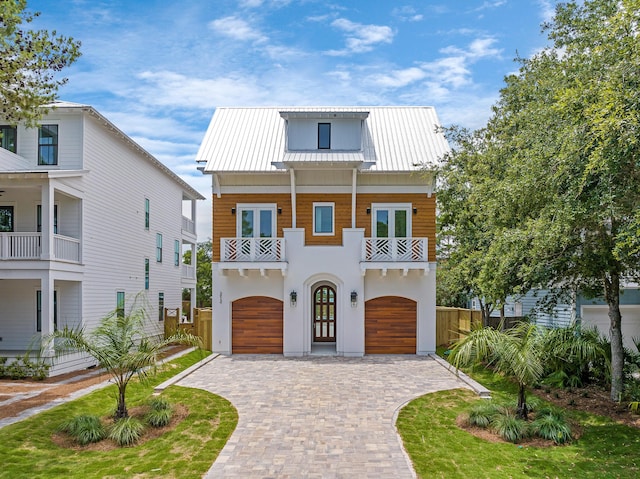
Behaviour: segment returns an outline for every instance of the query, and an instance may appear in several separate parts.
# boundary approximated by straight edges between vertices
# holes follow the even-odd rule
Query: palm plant
[[[464,338],[459,340],[453,347],[448,360],[457,368],[461,368],[485,361],[496,371],[514,379],[518,384],[517,418],[527,419],[529,410],[526,400],[526,389],[538,383],[544,375],[547,361],[551,358],[557,359],[570,352],[576,362],[587,362],[602,354],[602,350],[587,338],[574,334],[563,334],[561,330],[552,330],[526,322],[518,322],[511,328],[504,331],[488,327],[473,330]]]
[[[148,323],[147,307],[140,306],[141,297],[139,294],[134,301],[129,313],[124,315],[115,310],[101,320],[98,327],[89,332],[83,328],[58,330],[42,341],[45,348],[52,344],[57,355],[73,352],[85,352],[95,358],[98,362],[111,376],[118,389],[117,407],[114,416],[116,420],[129,417],[126,402],[126,388],[132,378],[136,376],[143,381],[155,373],[155,367],[160,353],[168,344],[179,343],[193,345],[200,345],[200,339],[190,334],[178,331],[169,337],[158,339],[150,337],[144,326]]]

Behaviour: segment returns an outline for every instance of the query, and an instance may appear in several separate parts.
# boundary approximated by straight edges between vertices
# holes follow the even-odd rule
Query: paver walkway
[[[180,381],[179,385],[204,389],[224,397],[232,402],[239,412],[238,426],[208,473],[207,478],[277,479],[332,478],[414,478],[415,474],[395,429],[395,416],[399,408],[408,401],[425,393],[468,386],[432,358],[413,356],[367,356],[363,358],[320,357],[291,358],[243,355],[239,356],[220,356]]]

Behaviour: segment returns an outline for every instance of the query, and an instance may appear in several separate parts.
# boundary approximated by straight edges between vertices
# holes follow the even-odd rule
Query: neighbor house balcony
[[[196,278],[196,267],[190,264],[182,264],[181,267],[181,278],[184,279],[191,280],[195,280]]]
[[[196,228],[195,221],[191,219],[184,216],[182,216],[182,228],[183,232],[190,233],[188,234],[195,235],[196,233]]]
[[[220,259],[219,270],[232,269],[237,269],[242,276],[244,270],[260,270],[264,276],[266,270],[273,269],[278,269],[284,274],[287,268],[287,264],[285,258],[285,242],[284,238],[221,238],[220,249]]]
[[[0,260],[34,260],[49,259],[59,261],[64,261],[77,263],[81,263],[81,244],[79,239],[57,234],[53,235],[53,258],[45,258],[42,249],[42,234],[38,232],[5,232],[0,234]]]
[[[384,276],[388,269],[397,269],[402,270],[405,276],[409,270],[421,270],[426,273],[429,269],[428,258],[428,238],[364,238],[362,243],[361,258],[361,268],[364,275],[368,269],[375,269],[380,270]]]

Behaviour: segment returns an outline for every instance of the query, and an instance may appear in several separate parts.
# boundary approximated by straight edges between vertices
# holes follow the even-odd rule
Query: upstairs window
[[[17,135],[17,128],[12,126],[4,125],[0,125],[0,146],[4,149],[16,153]]]
[[[42,205],[37,205],[37,223],[36,228],[37,232],[42,232]],[[58,205],[54,205],[54,220],[53,229],[54,234],[58,234]]]
[[[180,265],[180,241],[175,239],[174,244],[174,263],[175,267]]]
[[[145,290],[148,290],[149,288],[150,267],[150,263],[149,258],[145,258],[145,265],[144,282]]]
[[[58,165],[58,125],[43,125],[39,128],[38,149],[38,165]]]
[[[314,226],[313,233],[315,235],[334,235],[334,203],[313,203],[313,222]]]
[[[331,123],[318,123],[318,149],[331,149]]]
[[[162,262],[162,248],[163,250],[162,241],[162,234],[158,233],[157,232],[156,241],[156,258],[157,262]]]
[[[164,317],[164,292],[159,292],[158,295],[158,313],[159,313],[158,317],[159,321],[163,321]]]
[[[14,206],[0,206],[0,232],[14,232]]]
[[[145,230],[149,230],[150,220],[150,200],[147,198],[145,198]]]

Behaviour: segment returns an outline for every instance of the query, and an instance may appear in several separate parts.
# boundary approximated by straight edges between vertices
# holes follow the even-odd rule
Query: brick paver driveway
[[[325,357],[288,358],[261,355],[220,356],[180,381],[179,385],[203,389],[227,398],[238,409],[239,419],[237,428],[208,473],[206,478],[279,478],[415,478],[412,466],[404,452],[394,424],[397,411],[406,402],[425,393],[468,386],[432,358],[412,356],[367,356],[363,358]]]

